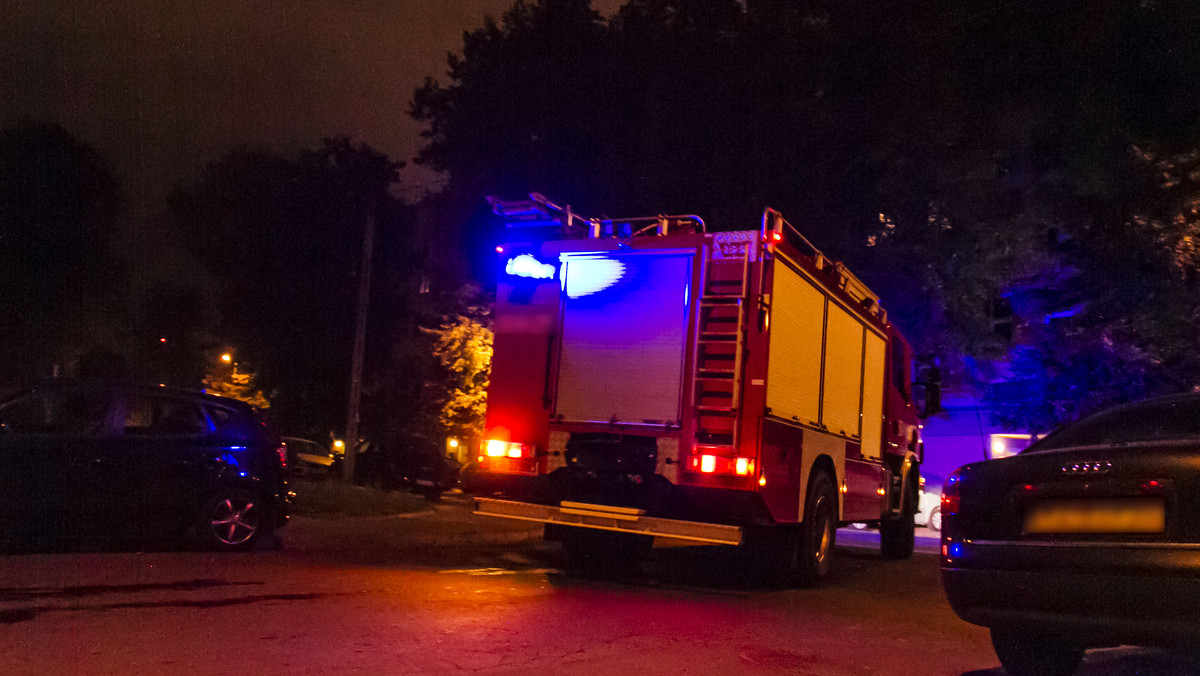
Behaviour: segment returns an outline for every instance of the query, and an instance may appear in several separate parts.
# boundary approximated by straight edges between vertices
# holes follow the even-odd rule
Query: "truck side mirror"
[[[912,384],[913,396],[913,403],[917,407],[919,417],[927,418],[943,410],[941,404],[940,372],[934,365],[921,370],[919,379]]]

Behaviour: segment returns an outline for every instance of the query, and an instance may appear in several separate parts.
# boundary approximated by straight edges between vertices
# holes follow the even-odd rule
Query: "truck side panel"
[[[865,335],[865,347],[863,381],[862,427],[860,449],[860,458],[870,460],[879,460],[882,456],[883,430],[884,392],[886,376],[885,365],[887,348],[885,340],[869,330]]]
[[[822,362],[826,297],[810,282],[797,273],[777,262],[774,268],[769,327],[770,353],[768,358],[766,388],[766,406],[774,416],[802,423],[818,424],[820,417]]]
[[[485,431],[485,438],[544,445],[548,434],[546,410],[549,384],[548,369],[557,319],[558,283],[540,283],[527,289],[518,289],[510,284],[500,284],[497,291],[498,307],[494,329],[494,347],[488,395],[489,399]],[[520,299],[519,303],[509,302],[514,297]]]
[[[878,519],[882,513],[884,498],[877,493],[885,484],[884,470],[879,463],[853,460],[847,459],[846,464],[846,472],[845,481],[847,489],[843,503],[841,519],[848,522],[863,521],[872,521]]]
[[[863,378],[863,340],[864,328],[861,322],[836,303],[829,302],[827,312],[825,355],[825,371],[821,422],[828,431],[845,437],[860,438],[861,412],[861,386]]]
[[[760,490],[760,495],[769,512],[777,522],[794,523],[801,519],[800,502],[803,491],[801,478],[805,473],[802,465],[804,460],[802,449],[804,430],[798,426],[788,425],[772,419],[765,419],[762,423],[762,454],[764,485]]]

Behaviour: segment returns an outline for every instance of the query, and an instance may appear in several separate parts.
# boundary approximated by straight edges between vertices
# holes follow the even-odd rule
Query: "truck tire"
[[[566,527],[560,535],[566,557],[568,572],[575,574],[590,574],[601,573],[611,575],[621,575],[630,572],[648,556],[653,546],[653,537],[574,527]]]
[[[824,581],[830,572],[835,543],[838,518],[837,492],[832,479],[824,472],[820,472],[811,480],[806,500],[804,515],[799,534],[799,540],[797,549],[795,587],[813,587]]]
[[[882,557],[887,560],[901,560],[911,558],[915,547],[915,514],[917,510],[917,486],[910,482],[900,516],[881,520],[879,529],[880,533],[880,546]]]
[[[754,571],[758,579],[773,587],[792,588],[809,588],[819,585],[828,575],[836,536],[837,516],[837,494],[832,481],[824,471],[813,475],[807,496],[803,521],[798,524],[780,524],[747,528],[743,545],[748,561],[748,569]]]

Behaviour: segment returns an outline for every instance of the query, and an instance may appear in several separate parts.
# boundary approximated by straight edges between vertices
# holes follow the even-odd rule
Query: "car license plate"
[[[1028,534],[1077,533],[1159,533],[1165,531],[1165,508],[1162,498],[1130,498],[1126,499],[1087,499],[1041,500],[1032,503],[1025,514],[1024,532]]]

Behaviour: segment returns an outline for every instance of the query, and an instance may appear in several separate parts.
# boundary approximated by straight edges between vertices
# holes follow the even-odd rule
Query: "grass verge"
[[[292,514],[300,516],[327,519],[335,519],[372,516],[385,516],[431,510],[431,506],[422,496],[403,491],[389,491],[347,484],[343,482],[329,480],[317,481],[293,478],[289,480],[289,488],[297,493]]]

